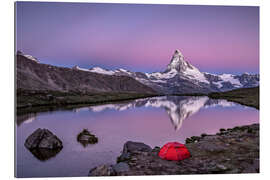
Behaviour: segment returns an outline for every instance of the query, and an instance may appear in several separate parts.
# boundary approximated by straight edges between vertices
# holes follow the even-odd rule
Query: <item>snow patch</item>
[[[95,67],[91,69],[88,71],[96,73],[109,75],[113,75],[115,72],[110,70],[106,70],[99,67]]]
[[[152,73],[150,74],[146,73],[146,76],[149,78],[153,77],[157,79],[168,79],[172,78],[178,73],[177,70],[173,69],[165,73],[162,73],[158,72]]]
[[[184,72],[183,70],[183,74],[189,76],[193,78],[193,80],[195,80],[209,84],[210,83],[206,78],[203,73],[200,72],[197,68],[193,67],[193,69],[189,68],[187,68]]]
[[[223,74],[218,76],[223,80],[221,81],[228,82],[229,82],[237,87],[242,87],[243,86],[238,79],[234,78],[234,75],[230,74]]]
[[[72,68],[74,69],[84,71],[90,72],[89,71],[89,70],[84,68],[80,68],[79,66],[76,66]]]
[[[23,54],[23,56],[29,59],[38,63],[38,60],[34,57],[30,55],[27,55]]]

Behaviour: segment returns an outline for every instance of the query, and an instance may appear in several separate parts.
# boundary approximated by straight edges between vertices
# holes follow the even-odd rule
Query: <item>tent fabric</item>
[[[183,144],[176,142],[170,142],[166,144],[160,149],[158,156],[159,155],[160,158],[167,160],[179,161],[190,157],[190,153],[184,144]]]

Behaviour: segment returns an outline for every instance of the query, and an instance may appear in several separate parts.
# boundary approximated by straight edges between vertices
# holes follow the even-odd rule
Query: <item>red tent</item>
[[[160,149],[159,154],[158,154],[160,158],[167,160],[171,160],[176,161],[182,160],[190,157],[190,153],[186,147],[184,147],[186,146],[177,142],[170,142],[166,144]]]

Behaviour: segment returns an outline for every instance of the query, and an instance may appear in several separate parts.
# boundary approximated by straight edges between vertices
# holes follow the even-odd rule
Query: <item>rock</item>
[[[129,169],[130,169],[128,164],[124,162],[119,162],[121,163],[117,163],[117,164],[112,166],[113,170],[117,173],[119,173],[129,171]]]
[[[214,143],[210,141],[210,142],[205,141],[201,142],[203,141],[199,142],[198,143],[198,147],[200,150],[212,152],[222,152],[226,150],[228,148],[221,145]]]
[[[149,146],[145,144],[140,142],[135,142],[129,141],[124,144],[123,152],[126,153],[124,152],[129,152],[131,153],[136,151],[149,152],[153,149]]]
[[[121,156],[119,157],[120,163],[111,166],[112,171],[109,166],[102,167],[100,171],[94,171],[100,175],[104,174],[123,175],[166,175],[189,174],[218,174],[222,173],[226,174],[235,173],[259,173],[259,125],[250,125],[245,127],[237,127],[230,130],[224,130],[222,134],[210,135],[189,138],[192,142],[186,145],[192,156],[189,158],[178,162],[163,160],[158,155],[160,148],[156,146],[152,151],[150,147],[142,143],[132,142],[128,142],[124,144],[123,152]],[[248,128],[252,129],[252,133],[248,132]]]
[[[62,149],[63,146],[61,140],[51,132],[47,129],[43,129],[39,128],[31,134],[26,140],[24,146],[30,150],[37,149],[49,149],[53,150],[58,149]]]
[[[218,163],[217,168],[219,168],[219,169],[224,171],[228,169],[228,168],[221,164],[219,164]]]
[[[135,142],[129,141],[125,143],[123,149],[122,154],[117,158],[117,162],[119,162],[129,160],[132,153],[141,152],[148,152],[152,151],[152,148],[149,146],[145,144],[140,142]]]
[[[60,148],[54,150],[50,149],[45,149],[42,148],[38,149],[34,149],[30,150],[30,151],[35,157],[41,161],[45,161],[51,158],[56,156],[61,150]]]
[[[113,170],[112,166],[106,165],[103,165],[96,167],[90,170],[88,176],[113,176],[115,175],[115,171]]]
[[[89,144],[94,144],[98,142],[98,138],[94,135],[90,133],[87,129],[84,129],[83,131],[79,133],[77,137],[77,141],[79,142],[85,147]]]

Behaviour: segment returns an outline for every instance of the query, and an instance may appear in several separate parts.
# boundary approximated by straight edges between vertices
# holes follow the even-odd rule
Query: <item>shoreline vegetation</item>
[[[94,93],[72,92],[49,91],[23,90],[18,89],[17,92],[17,115],[35,112],[41,112],[57,110],[70,109],[76,108],[83,107],[87,105],[97,105],[111,103],[115,103],[124,101],[128,101],[143,98],[153,97],[160,96],[164,96],[159,94],[151,94],[129,93],[121,93],[123,92],[115,93],[110,93],[106,92],[102,93]]]
[[[207,96],[213,99],[223,99],[259,109],[259,87],[252,88],[245,88],[237,89],[225,92],[217,92],[206,94],[201,93],[169,94],[153,94],[131,93],[110,93],[106,92],[102,93],[71,92],[51,91],[31,90],[27,90],[17,89],[17,115],[18,115],[36,112],[41,112],[57,110],[70,109],[76,108],[83,107],[87,105],[97,105],[110,103],[114,103],[133,100],[137,99],[144,98],[169,95],[172,96]]]
[[[253,107],[259,110],[259,85],[258,87],[250,88],[242,88],[229,91],[225,92],[220,92],[210,93],[208,96],[213,99],[226,99],[226,100],[238,103],[242,105]]]

